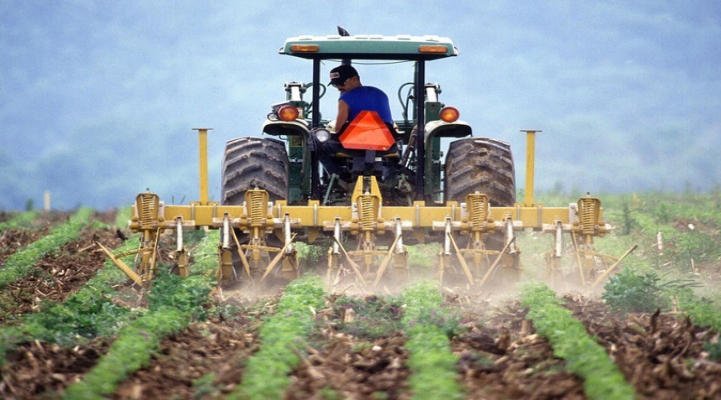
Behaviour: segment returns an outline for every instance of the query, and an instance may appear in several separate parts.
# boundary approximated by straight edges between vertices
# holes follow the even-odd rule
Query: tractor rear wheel
[[[222,173],[221,204],[226,205],[242,205],[245,200],[245,193],[251,189],[264,189],[269,195],[269,201],[284,200],[288,197],[289,163],[284,141],[270,138],[248,137],[242,137],[227,142],[222,167]],[[235,271],[238,278],[246,276],[238,251],[238,247],[233,239],[230,246],[232,260]],[[284,244],[283,240],[276,234],[270,234],[265,238],[267,246],[282,248]],[[249,237],[238,229],[234,230],[241,245],[249,243]],[[255,276],[263,272],[251,268],[251,274]],[[266,261],[270,262],[270,256],[265,254]]]
[[[446,200],[463,202],[466,195],[477,192],[487,194],[491,206],[513,206],[515,202],[515,178],[514,165],[510,145],[497,140],[482,138],[470,138],[455,141],[451,143],[446,157],[444,194]]]
[[[270,138],[248,137],[242,137],[227,142],[222,167],[222,205],[241,205],[244,201],[245,192],[250,189],[259,188],[268,192],[270,201],[283,200],[287,199],[289,170],[289,163],[284,141]]]
[[[503,207],[509,207],[515,205],[515,176],[514,165],[510,145],[504,142],[485,138],[468,138],[455,141],[451,143],[446,158],[445,170],[444,193],[445,200],[463,202],[468,194],[481,193],[488,195],[490,206]],[[519,278],[520,272],[518,253],[512,254],[507,253],[502,255],[501,273],[492,280],[503,284],[515,281]],[[485,241],[486,249],[494,251],[501,251],[505,243],[505,236],[501,231],[487,236]],[[467,237],[462,237],[457,240],[459,246],[466,247],[470,244]],[[491,256],[491,260],[497,256]]]

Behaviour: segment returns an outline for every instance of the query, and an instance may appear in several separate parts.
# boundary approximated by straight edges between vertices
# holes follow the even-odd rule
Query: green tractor
[[[246,191],[259,186],[269,193],[271,201],[285,200],[290,204],[305,204],[309,200],[319,200],[322,205],[349,204],[354,183],[359,176],[375,175],[386,205],[411,206],[415,200],[423,200],[428,205],[441,205],[448,201],[464,201],[467,194],[477,192],[489,195],[491,206],[512,206],[515,202],[514,166],[510,146],[506,143],[492,139],[473,138],[470,125],[458,119],[458,110],[443,104],[439,98],[441,91],[439,84],[425,82],[426,62],[458,56],[458,51],[450,39],[436,36],[302,36],[288,39],[280,50],[281,54],[312,60],[313,76],[311,83],[289,82],[285,84],[286,100],[274,105],[263,127],[263,134],[279,138],[243,137],[227,142],[223,165],[222,204],[241,204]],[[397,90],[403,117],[393,122],[395,145],[391,153],[373,150],[370,145],[348,148],[333,157],[344,174],[329,174],[318,162],[311,137],[327,138],[332,134],[328,129],[329,120],[323,119],[319,111],[321,99],[330,97],[321,80],[327,76],[322,67],[357,61],[365,62],[365,70],[372,70],[367,61],[382,63],[404,61],[403,66],[413,63],[413,75]],[[443,163],[442,137],[460,139],[450,143]],[[337,98],[327,100],[335,105]]]

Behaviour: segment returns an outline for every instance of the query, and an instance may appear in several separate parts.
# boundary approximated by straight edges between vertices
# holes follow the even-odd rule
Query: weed
[[[193,399],[211,398],[220,395],[220,390],[213,383],[216,377],[214,373],[208,373],[197,379],[192,382],[193,390]]]
[[[402,314],[400,311],[402,305],[398,299],[383,299],[376,296],[360,297],[340,297],[334,302],[333,307],[336,315],[343,315],[348,309],[352,309],[355,314],[354,320],[348,322],[344,322],[340,327],[340,331],[345,332],[358,337],[372,339],[389,336],[401,327],[400,319]]]
[[[623,313],[636,312],[652,312],[657,309],[670,310],[671,298],[699,285],[693,280],[676,279],[663,281],[655,272],[639,273],[631,269],[626,269],[621,273],[611,278],[605,286],[605,291],[602,296],[605,301],[612,309]]]
[[[612,309],[623,313],[634,312],[652,312],[659,308],[666,310],[670,304],[668,296],[664,293],[660,283],[660,278],[654,273],[648,273],[640,274],[630,269],[626,269],[619,274],[611,278],[604,288],[603,298]]]

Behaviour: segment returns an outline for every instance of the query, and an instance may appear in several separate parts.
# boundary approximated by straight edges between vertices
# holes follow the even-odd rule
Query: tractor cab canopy
[[[449,38],[434,36],[421,36],[399,35],[394,36],[372,35],[355,35],[349,36],[330,35],[326,36],[303,36],[288,38],[278,53],[309,59],[366,59],[389,60],[434,60],[458,55],[458,50]]]
[[[459,52],[450,38],[429,35],[423,36],[399,35],[392,36],[380,35],[345,35],[309,36],[300,36],[288,38],[279,50],[279,54],[288,55],[313,60],[313,83],[312,104],[318,105],[321,91],[321,61],[334,59],[349,64],[353,60],[382,60],[415,61],[414,92],[418,94],[424,93],[425,75],[425,62],[445,58],[457,56]],[[416,96],[412,98],[415,108],[416,124],[421,132],[424,125],[424,108],[423,101],[416,101]],[[312,129],[320,126],[320,113],[312,113]]]

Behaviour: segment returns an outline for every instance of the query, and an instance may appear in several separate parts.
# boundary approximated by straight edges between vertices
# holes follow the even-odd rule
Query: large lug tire
[[[221,203],[225,205],[241,205],[245,200],[245,192],[250,189],[258,188],[268,191],[270,201],[283,200],[287,199],[288,192],[289,163],[284,141],[270,138],[247,137],[227,141],[222,168],[222,174]]]
[[[455,141],[451,143],[446,157],[445,172],[444,195],[446,200],[463,202],[466,195],[477,192],[487,194],[491,206],[513,206],[515,202],[515,176],[514,165],[510,145],[500,141],[482,138],[468,138]]]
[[[245,193],[251,189],[262,189],[269,193],[269,201],[286,200],[288,196],[289,162],[284,142],[273,138],[244,137],[227,141],[222,167],[221,205],[242,205],[245,200]],[[236,276],[242,280],[246,275],[241,262],[235,242],[231,241],[232,260]],[[273,247],[282,247],[284,242],[276,233],[266,237],[266,244]],[[235,232],[240,244],[247,244],[250,239],[237,228]],[[251,270],[254,276],[263,271]]]
[[[468,194],[475,193],[483,193],[487,195],[491,206],[502,207],[507,207],[515,205],[515,194],[516,190],[514,165],[510,145],[497,140],[482,138],[468,138],[455,141],[451,143],[446,157],[444,189],[444,196],[447,201],[454,201],[463,202]],[[520,276],[520,269],[518,253],[511,254],[505,253],[503,257],[499,274],[494,274],[493,283],[508,284],[517,280]],[[503,233],[498,232],[487,236],[485,243],[487,249],[499,251],[504,247],[505,237]],[[468,244],[468,238],[463,237],[457,240],[459,244],[465,248]]]

